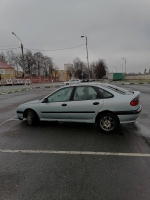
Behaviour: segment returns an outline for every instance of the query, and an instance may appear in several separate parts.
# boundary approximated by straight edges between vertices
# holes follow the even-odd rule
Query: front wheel
[[[30,126],[34,125],[38,122],[38,118],[37,114],[33,111],[32,110],[28,110],[27,113],[27,121]]]
[[[105,132],[106,133],[110,133],[115,131],[118,127],[119,123],[117,118],[114,114],[107,112],[109,113],[104,113],[99,116],[97,122],[97,124],[101,131]]]

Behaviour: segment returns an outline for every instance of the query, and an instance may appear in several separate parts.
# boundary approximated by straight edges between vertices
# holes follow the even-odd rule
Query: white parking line
[[[37,154],[59,154],[76,155],[93,155],[97,156],[95,155],[104,156],[119,156],[136,157],[150,157],[150,154],[136,153],[124,153],[108,152],[96,152],[80,151],[63,151],[47,150],[12,150],[6,149],[4,150],[0,149],[0,153],[20,153]]]
[[[0,124],[0,126],[12,120],[16,120],[14,118],[18,116],[16,115],[13,117],[8,119]]]

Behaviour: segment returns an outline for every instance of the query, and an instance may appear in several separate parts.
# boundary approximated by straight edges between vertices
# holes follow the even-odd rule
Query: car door
[[[39,108],[40,114],[42,119],[69,119],[69,104],[70,98],[73,88],[74,87],[66,87],[68,88],[63,88],[50,95],[50,96],[46,98],[46,102],[40,103]]]
[[[96,115],[103,105],[103,100],[98,92],[94,87],[90,86],[76,86],[74,94],[72,101],[70,101],[69,106],[69,115],[70,119],[84,119],[86,120],[91,119]]]

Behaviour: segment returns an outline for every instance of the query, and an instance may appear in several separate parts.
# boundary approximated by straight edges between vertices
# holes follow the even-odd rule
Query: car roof
[[[110,91],[115,92],[122,94],[134,94],[134,92],[132,91],[127,90],[123,88],[119,87],[116,86],[111,84],[98,82],[88,82],[86,83],[74,84],[65,86],[63,87],[67,87],[71,86],[69,87],[74,86],[101,86],[101,88],[106,89]]]

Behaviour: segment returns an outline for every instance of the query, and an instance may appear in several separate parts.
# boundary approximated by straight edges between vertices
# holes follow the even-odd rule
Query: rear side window
[[[92,100],[97,99],[98,94],[97,93],[93,87],[87,86],[78,86],[80,87],[76,87],[76,88],[73,100],[77,101],[84,100]]]
[[[114,97],[114,95],[105,90],[104,90],[100,88],[98,88],[101,93],[102,94],[104,98],[110,98]]]

